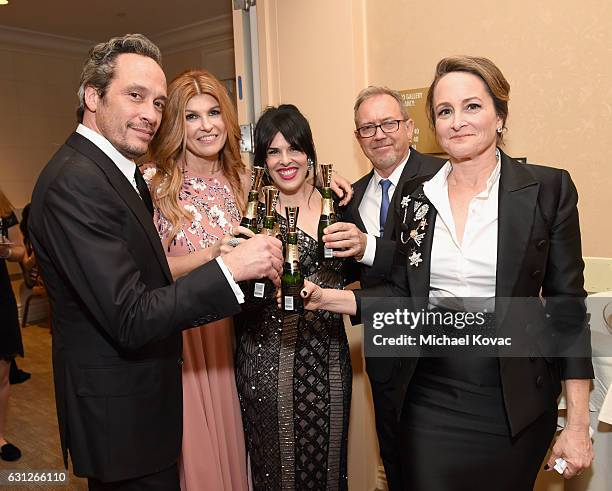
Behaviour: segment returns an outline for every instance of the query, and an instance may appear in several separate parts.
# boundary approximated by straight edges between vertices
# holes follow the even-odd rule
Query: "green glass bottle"
[[[278,200],[279,191],[273,186],[266,186],[261,189],[263,195],[265,208],[265,214],[262,228],[259,233],[271,236],[276,236],[276,221],[275,214],[276,204]],[[270,279],[262,279],[254,282],[252,293],[253,298],[258,299],[269,299],[274,297],[275,290],[274,285]]]
[[[283,271],[281,282],[282,304],[282,309],[285,314],[297,313],[300,308],[303,305],[300,293],[304,285],[304,281],[301,271],[298,241],[297,234],[297,222],[299,211],[299,207],[286,207],[287,227],[287,238]]]
[[[240,226],[250,229],[254,233],[258,233],[257,220],[257,209],[259,201],[259,190],[264,172],[264,168],[260,166],[253,166],[252,175],[251,174],[252,185],[248,197],[247,207],[245,213],[240,222]],[[241,234],[237,237],[247,239],[247,237],[243,234]]]
[[[322,201],[322,208],[318,226],[318,255],[320,260],[325,261],[333,258],[333,249],[325,247],[325,243],[323,241],[324,229],[330,225],[336,222],[336,215],[334,209],[333,196],[331,188],[332,164],[320,164],[321,173],[322,173],[323,188],[321,189]]]

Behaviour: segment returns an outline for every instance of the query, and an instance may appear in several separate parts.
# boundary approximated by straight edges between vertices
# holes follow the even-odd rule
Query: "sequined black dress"
[[[252,474],[254,490],[347,490],[347,443],[352,377],[349,348],[341,316],[326,311],[304,312],[300,316],[296,327],[283,322],[282,312],[276,307],[276,302],[272,301],[251,311],[247,305],[236,323],[237,332],[236,377]],[[345,284],[342,259],[334,259],[319,264],[317,254],[317,241],[298,228],[298,239],[302,272],[305,278],[326,288],[342,288]],[[286,238],[286,220],[277,214],[283,237]]]

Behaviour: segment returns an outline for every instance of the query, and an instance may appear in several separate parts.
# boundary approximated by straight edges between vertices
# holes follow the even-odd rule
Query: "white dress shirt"
[[[136,166],[135,162],[127,158],[116,149],[112,144],[112,143],[99,133],[80,123],[75,131],[90,141],[109,157],[121,172],[132,185],[133,188],[138,192],[138,191],[134,177]]]
[[[440,304],[434,300],[441,297],[474,297],[490,299],[494,301],[496,284],[498,227],[498,197],[501,162],[498,156],[498,162],[487,181],[486,188],[469,202],[462,243],[458,240],[448,194],[448,176],[452,168],[451,162],[447,162],[432,179],[424,184],[424,194],[437,210],[431,254],[430,285],[430,299],[432,304]]]
[[[375,168],[373,174],[365,190],[363,197],[359,206],[359,212],[367,232],[367,236],[366,248],[363,257],[359,262],[368,266],[372,266],[375,257],[376,249],[376,237],[380,237],[380,210],[382,199],[382,188],[379,183],[384,178],[379,175]],[[410,156],[410,149],[408,154],[387,179],[391,182],[388,192],[390,204],[393,198],[393,195],[405,166]]]
[[[134,175],[136,168],[135,162],[127,158],[118,151],[104,136],[80,123],[76,130],[76,132],[93,143],[97,147],[108,156],[130,183],[138,195],[140,196],[135,182]],[[220,257],[215,258],[235,295],[238,303],[244,303],[244,294],[234,279],[230,271]]]

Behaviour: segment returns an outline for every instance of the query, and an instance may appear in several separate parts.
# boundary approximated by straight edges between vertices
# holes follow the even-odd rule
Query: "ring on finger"
[[[232,247],[235,247],[239,245],[240,244],[240,240],[238,238],[234,237],[232,237],[232,238],[228,240],[228,245]]]

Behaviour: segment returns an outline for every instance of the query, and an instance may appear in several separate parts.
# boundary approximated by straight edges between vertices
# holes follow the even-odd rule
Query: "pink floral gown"
[[[219,491],[239,491],[248,489],[246,455],[242,424],[234,374],[234,339],[232,318],[228,318],[201,327],[183,331],[183,432],[182,453],[179,465],[182,491],[214,490]],[[155,209],[154,220],[168,257],[185,255],[210,246],[229,232],[230,226],[239,224],[240,216],[231,187],[221,172],[212,177],[195,174],[187,168],[184,172],[184,182],[179,197],[179,202],[192,216],[192,220],[184,220],[180,232],[172,242],[168,245],[169,223],[159,210]],[[157,170],[153,166],[143,172],[148,183]]]

